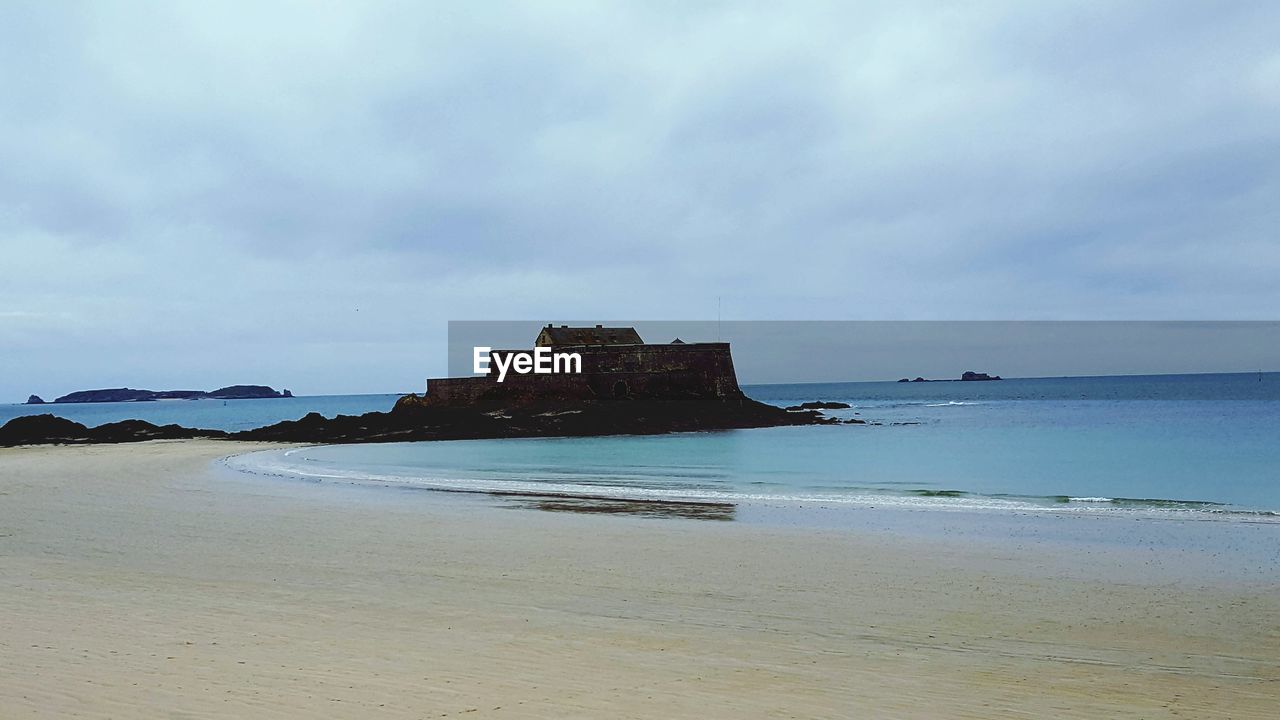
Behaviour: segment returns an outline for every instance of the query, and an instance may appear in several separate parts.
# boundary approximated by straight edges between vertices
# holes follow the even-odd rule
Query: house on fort
[[[529,354],[531,350],[491,350],[488,375],[468,377],[428,379],[425,403],[433,406],[530,407],[571,408],[574,404],[639,400],[707,399],[737,402],[744,398],[736,378],[728,342],[685,342],[678,339],[668,344],[645,343],[634,327],[574,327],[548,324],[538,332],[534,348],[550,348],[557,352],[576,353],[581,357],[581,372],[509,374],[499,383],[496,359],[505,354]]]
[[[556,326],[548,323],[539,333],[535,342],[535,347],[564,347],[606,345],[643,345],[643,341],[637,331],[632,327],[607,328],[600,324],[590,328],[570,327],[566,325]]]

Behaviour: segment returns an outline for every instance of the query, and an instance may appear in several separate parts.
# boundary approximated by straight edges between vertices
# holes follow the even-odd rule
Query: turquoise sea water
[[[1194,518],[1261,523],[1280,522],[1280,373],[1256,374],[1025,379],[972,383],[851,383],[754,386],[745,389],[752,397],[782,406],[815,399],[845,401],[855,407],[829,414],[881,424],[778,428],[655,436],[470,441],[317,447],[250,454],[231,461],[240,470],[320,481],[338,481],[441,490],[731,503],[791,507],[891,507],[940,510]]]
[[[400,395],[394,394],[368,395],[303,396],[287,398],[226,400],[205,399],[140,402],[29,405],[17,404],[0,405],[0,425],[17,416],[50,413],[90,426],[130,419],[140,419],[160,425],[177,424],[187,427],[233,431],[249,429],[286,420],[296,420],[313,411],[329,417],[340,414],[357,415],[365,412],[390,410]]]

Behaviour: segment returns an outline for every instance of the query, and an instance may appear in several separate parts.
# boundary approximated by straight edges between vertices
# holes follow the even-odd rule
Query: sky
[[[588,318],[779,320],[1277,319],[1280,269],[1280,4],[1252,2],[921,2],[833,3],[11,2],[0,4],[0,403],[94,387],[210,388],[233,383],[266,383],[302,394],[406,391],[445,371],[448,320]]]
[[[674,339],[729,342],[736,374],[741,384],[866,381],[894,381],[900,378],[957,379],[967,370],[1010,378],[1197,373],[1252,373],[1280,368],[1280,321],[942,321],[714,321],[606,321],[608,326],[631,325],[647,343],[669,343]],[[531,321],[450,321],[447,376],[473,376],[476,347],[515,350],[532,348],[542,325]],[[588,321],[568,320],[570,326],[590,326]]]

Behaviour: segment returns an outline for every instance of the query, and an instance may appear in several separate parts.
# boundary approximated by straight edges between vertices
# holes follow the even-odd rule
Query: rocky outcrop
[[[851,405],[846,403],[833,401],[811,401],[784,408],[788,411],[816,410],[833,409],[848,409],[852,407]]]
[[[565,436],[591,436],[702,431],[796,425],[841,424],[836,418],[826,418],[814,410],[789,411],[741,396],[723,400],[698,399],[678,400],[634,399],[553,407],[533,406],[504,409],[431,405],[420,395],[403,396],[392,411],[328,418],[313,412],[303,418],[236,433],[185,428],[176,425],[158,426],[135,419],[91,428],[50,414],[16,418],[0,428],[0,445],[55,443],[128,442],[154,439],[205,437],[307,443],[343,443]]]
[[[313,412],[304,418],[232,434],[232,439],[332,443],[561,436],[583,436],[661,433],[762,427],[838,423],[815,412],[791,412],[743,397],[733,400],[633,400],[582,404],[564,407],[529,407],[484,410],[466,407],[431,405],[421,395],[403,396],[391,412],[327,418]]]
[[[92,442],[119,443],[163,439],[224,438],[227,434],[223,431],[187,428],[174,424],[159,426],[142,420],[126,420],[97,426],[89,430],[89,436]]]
[[[159,426],[141,420],[127,420],[89,428],[82,424],[49,414],[16,417],[0,427],[0,446],[47,444],[119,443],[161,439],[218,438],[227,437],[223,431],[192,429],[174,425]]]
[[[77,442],[83,442],[88,436],[88,428],[84,425],[49,414],[16,417],[0,427],[0,446]]]
[[[30,395],[25,404],[30,405],[41,405],[46,403],[40,396],[36,395]]]
[[[250,385],[235,385],[208,392],[197,390],[174,390],[158,391],[124,388],[116,388],[78,391],[56,398],[53,403],[142,402],[160,400],[183,399],[256,399],[293,397],[288,390],[278,392],[268,386]]]

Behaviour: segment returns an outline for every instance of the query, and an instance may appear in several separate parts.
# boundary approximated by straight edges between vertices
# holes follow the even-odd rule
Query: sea
[[[748,396],[782,407],[815,400],[846,402],[851,408],[828,411],[829,416],[866,423],[635,436],[485,440],[305,447],[255,453],[232,461],[237,469],[278,477],[481,494],[628,501],[639,503],[706,503],[743,508],[869,508],[1165,518],[1280,524],[1280,373],[1247,373],[1014,379],[985,382],[860,382],[745,386]],[[386,401],[369,398],[371,409],[385,409]]]
[[[481,440],[307,447],[252,454],[234,462],[243,470],[300,478],[440,490],[672,502],[867,507],[1084,514],[1115,513],[1280,523],[1280,372],[1010,379],[984,382],[861,382],[751,385],[743,388],[754,399],[784,407],[814,400],[845,402],[850,409],[825,411],[834,418],[863,420],[865,424],[789,427],[645,436]],[[132,418],[233,432],[319,412],[326,416],[390,410],[398,394],[247,400],[180,400],[152,402],[0,406],[0,424],[17,415],[50,412],[90,425]]]

